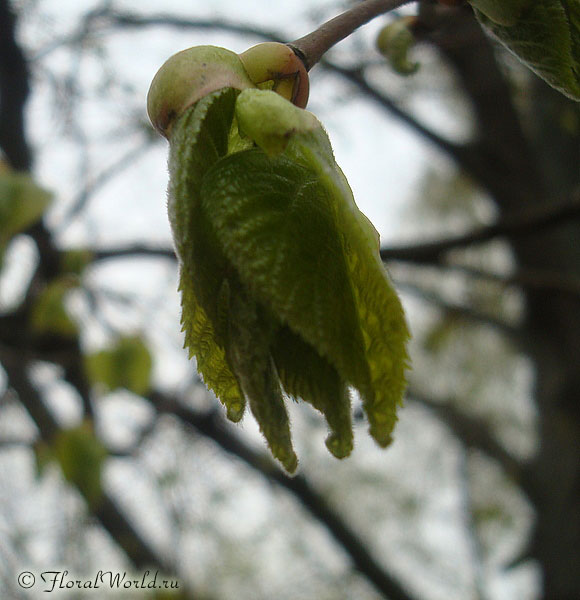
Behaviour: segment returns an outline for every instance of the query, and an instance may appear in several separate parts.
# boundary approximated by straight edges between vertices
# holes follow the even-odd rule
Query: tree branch
[[[253,449],[229,428],[216,410],[202,415],[180,403],[177,399],[158,392],[150,394],[150,399],[160,412],[172,414],[199,433],[212,440],[223,450],[241,460],[269,481],[273,482],[290,492],[317,521],[324,525],[337,542],[350,557],[357,570],[372,583],[382,595],[390,600],[413,600],[413,596],[400,585],[376,560],[356,533],[328,503],[325,498],[315,491],[304,476],[288,477],[274,464],[270,457]]]
[[[12,167],[17,170],[29,170],[32,164],[32,156],[24,133],[24,108],[29,94],[28,69],[25,57],[15,38],[16,20],[8,0],[0,0],[0,146]]]
[[[150,149],[155,140],[148,138],[141,143],[128,151],[111,165],[100,172],[81,190],[73,200],[68,210],[61,220],[61,224],[57,229],[57,233],[68,227],[71,223],[84,209],[94,194],[108,183],[116,176],[133,164],[144,155],[146,151]]]
[[[418,244],[384,247],[380,251],[383,261],[394,260],[408,261],[419,263],[436,263],[440,261],[443,254],[453,249],[466,247],[486,242],[498,237],[515,237],[534,234],[540,231],[561,225],[580,218],[580,191],[569,201],[538,206],[529,206],[524,212],[503,218],[495,224],[479,227],[465,234],[450,237],[440,240]]]
[[[497,284],[504,287],[515,286],[522,288],[546,291],[571,296],[580,300],[580,277],[569,274],[556,273],[542,269],[521,268],[512,274],[506,275],[480,269],[458,263],[443,262],[437,265],[438,269],[442,268],[464,274],[469,277]]]

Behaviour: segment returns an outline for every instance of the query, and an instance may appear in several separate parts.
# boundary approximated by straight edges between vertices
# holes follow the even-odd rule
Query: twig
[[[97,261],[123,258],[130,257],[158,257],[172,260],[176,260],[175,252],[171,249],[167,248],[136,244],[136,245],[120,248],[114,248],[106,250],[101,250],[93,252],[93,260]]]
[[[57,234],[62,233],[82,211],[95,193],[104,186],[116,176],[134,163],[152,146],[153,142],[151,139],[147,139],[137,146],[132,148],[110,166],[106,168],[83,188],[73,201],[70,207],[61,220],[60,226],[56,230]]]
[[[288,44],[293,48],[304,63],[307,70],[311,69],[331,47],[351,34],[357,29],[374,18],[408,3],[413,0],[366,0],[358,3],[350,9],[325,23],[314,31]]]
[[[472,267],[464,264],[445,262],[437,265],[437,269],[445,269],[458,272],[473,278],[492,282],[504,287],[514,286],[569,295],[580,301],[580,277],[560,272],[556,273],[547,270],[520,268],[512,274],[504,275]]]

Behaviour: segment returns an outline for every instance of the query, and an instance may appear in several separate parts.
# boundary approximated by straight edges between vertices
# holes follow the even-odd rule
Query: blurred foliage
[[[80,276],[88,265],[92,262],[94,255],[92,251],[87,249],[74,249],[63,251],[61,255],[61,268],[64,272]]]
[[[65,479],[76,486],[93,509],[97,506],[102,497],[101,475],[103,464],[108,454],[106,449],[95,433],[93,426],[90,421],[85,421],[77,427],[59,430],[55,437],[49,444],[45,442],[38,443],[35,447],[36,462],[38,475],[42,476],[47,466],[54,461],[58,463]]]
[[[138,395],[146,394],[150,388],[152,365],[152,358],[148,348],[142,337],[134,336],[127,336],[118,338],[110,348],[89,354],[85,358],[85,364],[87,373],[91,382],[102,385],[105,389],[111,391],[121,388],[126,389]]]
[[[0,162],[0,268],[1,268],[3,254],[10,240],[17,234],[24,231],[40,219],[50,203],[52,198],[50,193],[37,185],[29,174],[11,171],[6,165]]]
[[[78,335],[78,327],[66,306],[66,297],[68,293],[79,285],[78,278],[65,275],[52,281],[39,293],[34,302],[31,313],[30,322],[31,328],[38,334],[54,334],[72,337]]]

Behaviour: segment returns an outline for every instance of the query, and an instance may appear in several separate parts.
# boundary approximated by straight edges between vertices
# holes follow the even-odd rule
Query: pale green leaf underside
[[[512,25],[502,25],[480,11],[475,10],[477,17],[485,28],[534,71],[551,85],[573,99],[580,101],[580,0],[542,0],[529,3]]]

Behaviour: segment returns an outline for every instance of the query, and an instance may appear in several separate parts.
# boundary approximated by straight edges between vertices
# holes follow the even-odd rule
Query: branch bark
[[[25,136],[24,125],[24,110],[29,95],[28,70],[27,63],[21,48],[16,41],[16,19],[8,0],[0,0],[0,146],[12,167],[17,170],[30,170],[32,163],[32,155]]]

